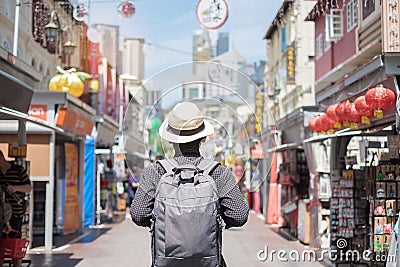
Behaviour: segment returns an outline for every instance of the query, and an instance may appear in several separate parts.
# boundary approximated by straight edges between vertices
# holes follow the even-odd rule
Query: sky
[[[192,40],[194,31],[202,29],[196,18],[196,8],[198,0],[140,0],[130,1],[136,6],[136,12],[132,18],[123,18],[118,15],[117,8],[120,1],[112,0],[90,0],[88,25],[99,23],[120,26],[121,44],[124,38],[143,38],[147,44],[145,48],[145,78],[148,78],[167,68],[175,65],[192,61]],[[229,0],[228,4],[229,8],[229,17],[223,26],[219,28],[216,32],[230,32],[230,45],[246,58],[248,65],[266,59],[266,42],[263,38],[278,10],[283,0]]]

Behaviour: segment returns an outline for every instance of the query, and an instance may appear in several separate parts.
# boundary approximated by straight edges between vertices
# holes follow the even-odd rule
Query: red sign
[[[7,57],[7,61],[13,64],[15,64],[16,57],[10,52],[8,52]]]
[[[25,144],[9,144],[8,151],[8,157],[13,158],[25,158],[27,153],[27,145]]]
[[[32,104],[31,106],[30,104],[29,110],[28,112],[29,116],[35,117],[42,120],[47,120],[47,105],[36,104]]]
[[[94,126],[94,122],[72,111],[62,107],[59,111],[56,124],[61,127],[74,133],[76,133],[84,135],[91,135]]]
[[[90,58],[90,74],[95,76],[96,75],[98,74],[99,58],[99,43],[97,43],[89,42]]]

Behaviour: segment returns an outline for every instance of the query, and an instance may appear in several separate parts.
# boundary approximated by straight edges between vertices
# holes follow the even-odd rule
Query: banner
[[[90,73],[88,73],[95,77],[98,73],[99,61],[100,52],[99,51],[99,43],[97,43],[89,42],[90,56]]]
[[[382,53],[393,52],[400,52],[400,35],[398,32],[400,28],[400,19],[399,21],[400,7],[398,1],[388,0],[383,0],[382,3]]]
[[[258,90],[256,90],[255,97],[255,114],[257,121],[256,119],[255,127],[256,133],[260,133],[262,131],[263,125],[263,121],[264,103],[264,98],[260,91]]]
[[[287,47],[287,84],[295,84],[295,50],[293,45]]]
[[[64,143],[65,155],[65,169],[66,189],[65,198],[64,221],[64,233],[74,232],[79,229],[80,223],[80,218],[78,198],[78,187],[79,167],[78,146],[72,143]]]

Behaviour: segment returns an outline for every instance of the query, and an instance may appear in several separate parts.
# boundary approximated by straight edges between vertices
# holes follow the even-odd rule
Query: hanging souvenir
[[[224,0],[199,0],[196,10],[196,16],[198,21],[201,26],[207,29],[216,29],[221,27],[226,21],[228,17],[228,3]]]
[[[124,18],[128,18],[132,17],[135,13],[135,7],[132,2],[126,1],[122,1],[118,6],[118,12],[120,16]]]
[[[87,6],[83,3],[77,3],[75,7],[74,6],[73,15],[74,19],[78,21],[83,21],[88,15],[88,10]]]

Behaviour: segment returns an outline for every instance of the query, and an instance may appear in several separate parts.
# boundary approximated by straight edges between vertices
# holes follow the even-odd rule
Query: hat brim
[[[204,120],[204,129],[201,131],[193,135],[187,136],[178,135],[169,131],[167,131],[168,125],[168,119],[164,120],[159,129],[159,134],[161,138],[167,141],[174,143],[188,143],[196,140],[213,134],[214,132],[214,128],[208,121]]]

